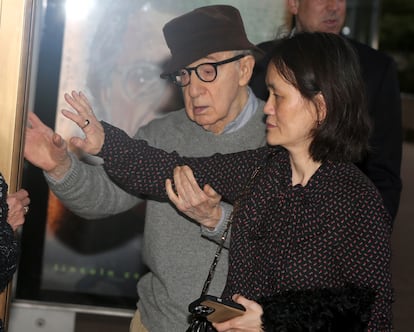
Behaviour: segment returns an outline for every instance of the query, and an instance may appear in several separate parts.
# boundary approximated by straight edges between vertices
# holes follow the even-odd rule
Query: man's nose
[[[342,0],[327,0],[327,1],[326,5],[329,10],[337,10],[339,7],[339,2]]]
[[[190,72],[190,82],[188,86],[190,96],[192,97],[196,97],[201,94],[204,89],[204,82],[201,80],[200,79],[194,70]]]

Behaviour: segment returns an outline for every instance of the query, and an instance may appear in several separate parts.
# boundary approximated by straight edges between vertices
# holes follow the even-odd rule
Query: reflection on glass
[[[161,114],[166,102],[170,97],[170,85],[159,77],[164,61],[170,52],[163,41],[162,26],[175,15],[166,7],[160,10],[162,1],[123,1],[101,1],[82,20],[79,16],[67,16],[65,30],[61,68],[58,109],[67,107],[63,99],[63,94],[72,90],[83,90],[91,101],[98,118],[112,123],[133,135],[138,128]],[[144,212],[142,204],[124,213],[100,220],[86,221],[67,210],[53,194],[49,193],[47,220],[47,234],[43,260],[43,274],[42,285],[43,289],[115,296],[136,297],[136,281],[146,270],[140,258]],[[56,131],[66,138],[80,134],[79,128],[67,121],[58,111],[56,121]],[[78,8],[74,13],[83,9]]]

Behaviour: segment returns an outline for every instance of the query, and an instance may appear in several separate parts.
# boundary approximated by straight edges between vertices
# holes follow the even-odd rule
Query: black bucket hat
[[[164,78],[169,74],[175,72],[184,67],[212,53],[224,51],[237,50],[252,50],[256,60],[263,55],[263,51],[257,47],[248,40],[240,13],[237,8],[227,5],[213,5],[198,8],[181,16],[177,17],[166,23],[163,29],[164,37],[171,53],[171,57],[165,66],[164,71],[160,76]]]

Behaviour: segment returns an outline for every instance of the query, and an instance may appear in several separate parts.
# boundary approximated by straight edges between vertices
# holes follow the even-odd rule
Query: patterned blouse
[[[268,147],[226,155],[217,154],[206,158],[184,158],[175,153],[168,153],[148,146],[146,142],[131,139],[121,131],[104,123],[106,141],[100,155],[105,161],[104,166],[109,176],[123,188],[134,194],[140,193],[166,197],[165,179],[173,177],[173,168],[178,165],[189,165],[193,170],[197,180],[201,186],[208,183],[226,199],[233,203],[238,199],[240,207],[234,216],[231,235],[228,280],[222,296],[228,298],[236,292],[254,300],[286,291],[330,287],[341,287],[348,283],[376,290],[376,297],[369,324],[369,331],[391,331],[391,305],[393,298],[390,267],[391,251],[390,246],[391,240],[390,217],[383,205],[380,195],[370,180],[351,163],[328,161],[324,162],[305,186],[298,185],[292,186],[291,180],[292,176],[288,152],[282,148]],[[248,194],[239,197],[257,166],[262,167],[250,187]]]
[[[16,271],[18,254],[18,245],[11,227],[7,222],[8,211],[7,198],[7,191],[8,187],[2,175],[0,173],[0,292],[3,291],[11,279],[15,271]],[[0,331],[3,331],[3,325],[0,318]]]

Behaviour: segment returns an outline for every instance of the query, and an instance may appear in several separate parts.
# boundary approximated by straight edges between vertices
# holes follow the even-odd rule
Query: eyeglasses
[[[184,87],[190,84],[191,76],[191,72],[194,71],[199,79],[204,82],[211,82],[215,80],[217,76],[217,68],[218,66],[236,61],[248,55],[246,54],[241,54],[222,61],[216,62],[203,63],[198,65],[194,67],[186,67],[176,72],[172,73],[168,75],[172,82],[180,87]]]

